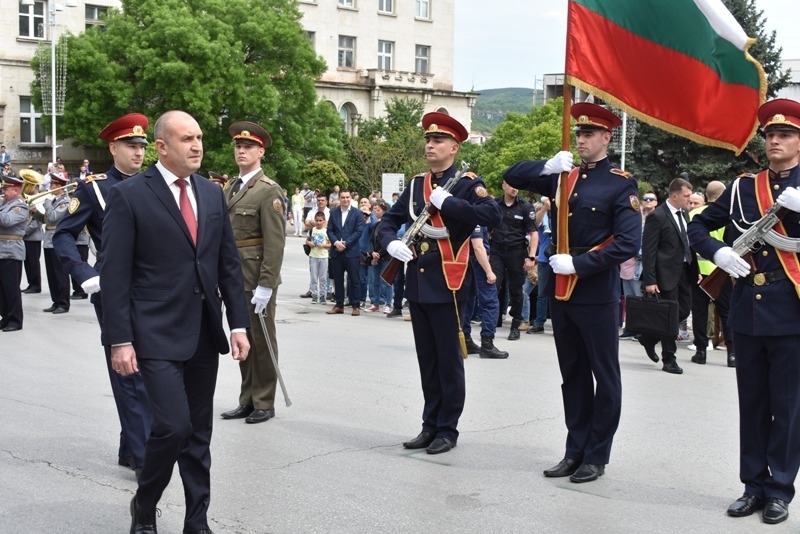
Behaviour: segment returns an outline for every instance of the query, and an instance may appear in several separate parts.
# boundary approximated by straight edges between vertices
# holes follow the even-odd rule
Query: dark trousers
[[[26,256],[24,262],[24,269],[28,287],[34,290],[41,290],[41,268],[40,263],[42,247],[42,241],[30,241],[24,240]]]
[[[800,467],[800,335],[754,337],[734,331],[733,336],[736,352],[736,371],[739,402],[740,424],[740,478],[745,486],[745,492],[764,498],[777,498],[790,502],[795,494],[794,482]]]
[[[335,257],[332,257],[329,262],[334,282],[334,286],[336,301],[336,306],[343,307],[345,290],[344,276],[347,272],[348,282],[347,286],[348,293],[348,297],[350,304],[354,309],[359,308],[361,291],[360,280],[360,265],[358,256],[351,258],[340,254]]]
[[[146,390],[140,373],[127,376],[122,376],[112,369],[110,346],[104,346],[105,357],[111,388],[121,427],[118,455],[121,458],[132,457],[136,468],[141,468],[144,463],[146,441],[150,434],[152,416]],[[102,306],[97,292],[93,302],[100,329],[103,330]]]
[[[45,266],[50,294],[53,304],[60,308],[69,309],[70,305],[69,284],[69,276],[62,266],[53,248],[44,248]]]
[[[457,424],[464,407],[465,397],[465,383],[464,364],[458,336],[458,322],[455,306],[452,302],[443,304],[425,304],[409,302],[416,349],[420,372],[424,401],[422,430],[456,441],[458,436]],[[459,317],[464,311],[464,305],[460,304]]]
[[[9,326],[14,326],[22,328],[23,322],[23,311],[20,286],[23,261],[11,259],[0,259],[0,329]]]
[[[402,310],[404,296],[405,282],[405,264],[403,264],[397,271],[393,286],[393,309],[398,310]]]
[[[688,316],[691,310],[691,305],[692,286],[696,284],[696,280],[691,279],[693,271],[690,265],[684,262],[683,269],[678,285],[670,290],[660,289],[659,297],[668,300],[678,301],[679,323],[684,321]],[[676,360],[677,345],[676,340],[678,332],[675,332],[673,336],[661,338],[647,335],[640,335],[639,340],[642,345],[655,347],[658,342],[661,342],[662,350],[662,359],[665,363]]]
[[[89,245],[76,245],[78,251],[81,258],[84,262],[88,262],[89,252]],[[80,283],[78,282],[76,278],[71,276],[72,289],[74,293],[80,294],[84,293]]]
[[[613,438],[619,423],[621,411],[621,383],[618,348],[617,301],[606,304],[572,304],[550,298],[553,333],[562,377],[562,393],[566,425],[568,430],[565,457],[590,464],[608,464]]]
[[[494,338],[496,331],[496,324],[499,313],[499,299],[497,290],[495,285],[488,283],[485,272],[476,260],[470,259],[470,270],[475,279],[474,287],[476,291],[475,298],[467,298],[465,311],[461,316],[462,327],[465,334],[470,335],[472,330],[471,321],[475,308],[479,307],[481,311],[481,338]]]
[[[497,277],[496,288],[502,288],[504,281],[507,281],[510,304],[510,317],[522,320],[523,284],[525,279],[524,262],[527,255],[527,250],[524,246],[514,250],[499,250],[495,247],[490,249],[490,264],[494,273]],[[498,302],[502,299],[498,292]],[[497,321],[499,316],[495,316],[493,320]]]
[[[138,482],[137,501],[144,511],[153,512],[170,480],[176,461],[182,479],[186,503],[184,530],[190,532],[208,528],[207,513],[210,501],[210,473],[211,457],[209,448],[212,432],[213,402],[219,359],[210,335],[211,326],[203,326],[195,354],[187,361],[156,360],[140,358],[138,363],[148,394],[153,415],[151,434],[147,442],[144,466]],[[204,322],[209,320],[204,311]]]
[[[548,317],[549,311],[549,305],[548,288],[553,273],[547,261],[541,263],[537,263],[538,275],[538,287],[536,303],[536,311],[535,318],[533,322],[534,326],[543,327]]]
[[[728,322],[729,304],[732,291],[732,284],[729,279],[722,288],[717,299],[713,301],[696,283],[692,285],[691,301],[692,317],[692,325],[696,350],[705,352],[708,345],[708,305],[713,302],[720,321],[726,342],[727,353],[733,353],[734,344]]]

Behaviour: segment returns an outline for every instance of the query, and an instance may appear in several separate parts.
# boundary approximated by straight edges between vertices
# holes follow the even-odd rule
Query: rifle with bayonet
[[[757,221],[746,231],[735,240],[731,248],[736,253],[750,265],[752,271],[756,268],[752,258],[754,251],[758,250],[764,243],[764,237],[782,218],[789,211],[778,203],[774,203],[767,211],[762,218]],[[712,273],[704,278],[699,285],[702,290],[713,300],[717,299],[724,285],[728,281],[730,274],[718,267]]]
[[[429,220],[431,216],[436,213],[437,208],[427,201],[420,214],[411,226],[407,229],[401,240],[403,244],[409,247],[416,258],[416,252],[415,245],[420,238],[422,230]],[[402,261],[392,257],[381,273],[381,277],[388,285],[393,285],[396,276],[398,271],[403,265]],[[462,161],[460,170],[441,187],[446,191],[450,192],[460,179],[469,169],[469,163]]]

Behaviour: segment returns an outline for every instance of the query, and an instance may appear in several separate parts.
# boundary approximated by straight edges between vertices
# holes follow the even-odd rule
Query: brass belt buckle
[[[420,253],[423,255],[428,251],[430,246],[429,244],[430,243],[424,242],[420,244]]]
[[[765,284],[766,282],[766,278],[764,274],[762,273],[758,273],[753,276],[753,284],[757,286],[761,286]]]

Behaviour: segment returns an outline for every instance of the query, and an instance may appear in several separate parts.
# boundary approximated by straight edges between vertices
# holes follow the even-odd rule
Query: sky
[[[564,65],[567,0],[460,0],[455,0],[455,25],[454,90],[465,91],[510,87],[534,87],[535,79],[541,80],[543,74],[563,73]],[[777,31],[776,42],[783,50],[783,59],[800,59],[800,31],[796,30],[800,6],[799,0],[757,0],[757,7],[764,11],[766,32]]]

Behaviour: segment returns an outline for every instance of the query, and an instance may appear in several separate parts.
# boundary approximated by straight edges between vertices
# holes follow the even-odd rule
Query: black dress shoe
[[[41,293],[41,289],[39,288],[33,288],[29,286],[25,289],[21,291],[21,293],[28,294],[36,294]]]
[[[435,437],[433,433],[422,431],[418,436],[413,439],[402,444],[404,448],[409,449],[418,449],[427,448],[434,441]]]
[[[764,500],[752,494],[744,493],[743,495],[728,507],[727,511],[728,515],[735,517],[742,517],[750,515],[764,506]]]
[[[648,345],[644,344],[641,340],[639,340],[640,344],[644,347],[647,355],[654,363],[659,363],[659,357],[655,350],[655,347],[652,345]]]
[[[300,298],[311,298],[312,296],[312,295],[311,291],[307,291],[306,293],[300,295]]]
[[[88,294],[84,292],[73,292],[70,297],[71,299],[80,300],[84,300],[88,298]]]
[[[151,514],[144,513],[138,505],[136,501],[136,497],[135,494],[131,501],[130,508],[132,519],[130,534],[157,534],[156,521],[156,510]]]
[[[602,464],[589,464],[583,463],[570,477],[570,481],[574,483],[581,483],[593,481],[604,474],[604,470],[605,466]]]
[[[552,478],[570,476],[577,470],[580,465],[580,462],[569,458],[564,458],[555,466],[543,471],[544,476]]]
[[[56,309],[51,312],[54,314],[60,314],[67,313],[69,312],[69,308],[59,307],[56,308]]]
[[[191,531],[183,531],[184,534],[214,534],[212,530],[210,529],[201,529],[203,530]]]
[[[53,312],[57,309],[58,305],[54,304],[53,305],[49,307],[42,310],[44,312]]]
[[[10,325],[3,328],[2,329],[3,332],[9,332],[18,331],[22,329],[21,326]]]
[[[135,468],[135,462],[134,458],[130,456],[125,456],[127,457],[119,457],[118,460],[118,465],[121,466],[126,467],[132,470],[136,469]]]
[[[775,498],[769,498],[766,503],[763,512],[763,522],[770,524],[776,524],[785,521],[788,517],[788,502]]]
[[[447,452],[456,447],[456,442],[444,437],[437,437],[426,449],[427,454],[438,454]]]
[[[404,314],[402,314],[402,309],[394,309],[386,315],[387,318],[400,317]]]
[[[260,423],[265,422],[274,417],[275,417],[275,412],[274,408],[270,409],[255,409],[245,418],[245,422],[251,424]]]
[[[734,352],[727,355],[727,366],[731,368],[735,368],[736,364],[736,360]]]
[[[697,351],[691,358],[691,362],[699,364],[704,365],[707,363],[707,358],[706,353],[701,351]]]
[[[240,406],[232,410],[222,413],[221,416],[224,419],[238,419],[245,418],[251,414],[255,409],[251,406]]]
[[[676,360],[671,360],[663,363],[662,370],[668,373],[675,374],[683,374],[683,369],[677,365]]]

